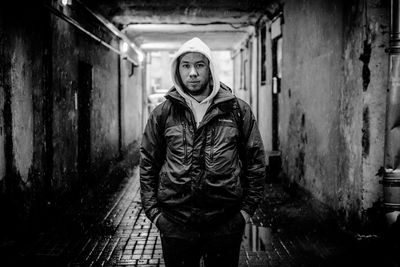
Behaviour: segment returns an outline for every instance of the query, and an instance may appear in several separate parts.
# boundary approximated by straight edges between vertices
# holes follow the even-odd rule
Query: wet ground
[[[78,207],[72,205],[49,223],[45,230],[33,236],[23,237],[1,246],[1,266],[164,266],[160,241],[158,231],[145,216],[141,208],[139,194],[138,171],[136,168],[130,177],[126,177],[115,187],[103,187],[93,193]],[[288,194],[279,183],[267,184],[265,198],[262,205],[253,218],[253,223],[246,226],[240,257],[240,266],[399,266],[400,248],[395,246],[390,238],[373,235],[357,235],[342,231],[334,219],[329,219],[326,215],[314,212],[309,202],[295,194]]]

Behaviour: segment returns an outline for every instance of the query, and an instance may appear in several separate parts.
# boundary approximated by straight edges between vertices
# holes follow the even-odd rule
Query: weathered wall
[[[351,11],[346,14],[344,57],[345,62],[344,69],[345,87],[342,91],[341,110],[341,127],[343,139],[342,148],[346,156],[342,161],[342,177],[348,177],[349,181],[353,183],[352,176],[362,181],[359,185],[360,194],[358,216],[368,221],[368,213],[379,200],[382,194],[382,186],[378,183],[381,178],[376,175],[379,169],[383,165],[386,99],[386,94],[388,86],[388,57],[384,49],[388,47],[389,35],[389,1],[371,1],[364,3],[354,3],[345,8]],[[346,193],[351,195],[351,190]]]
[[[119,129],[118,112],[119,108],[118,99],[118,64],[118,55],[103,46],[96,49],[91,48],[91,62],[93,65],[93,88],[92,97],[91,142],[92,146],[91,153],[92,164],[95,169],[100,169],[105,165],[107,166],[111,159],[118,157],[119,149]],[[113,45],[118,48],[118,43]]]
[[[82,182],[89,182],[89,177],[83,177],[78,175],[78,106],[76,97],[79,92],[79,62],[83,62],[92,66],[92,90],[90,98],[90,123],[86,126],[91,129],[90,142],[90,171],[94,174],[90,182],[95,182],[103,176],[110,163],[118,158],[120,151],[119,112],[120,106],[119,97],[125,97],[119,94],[120,79],[126,81],[126,88],[140,87],[141,79],[125,79],[128,72],[125,67],[120,71],[119,55],[102,45],[51,12],[40,4],[33,3],[21,6],[13,5],[0,8],[0,129],[0,209],[7,219],[0,223],[9,222],[19,219],[25,219],[31,215],[39,217],[45,206],[59,200],[65,200],[69,193],[81,189]],[[61,7],[58,1],[52,1],[54,7],[77,20],[88,30],[118,49],[119,43],[116,37],[92,18],[81,13],[74,13],[67,7]],[[140,132],[140,119],[135,123],[130,121],[130,130]],[[133,98],[128,104],[141,103],[141,95]],[[142,77],[139,71],[136,76]],[[135,108],[140,110],[140,105]]]
[[[259,37],[258,50],[260,55],[259,58],[259,68],[261,68],[261,64],[266,64],[266,79],[264,83],[261,83],[261,71],[260,69],[259,79],[260,85],[258,93],[258,99],[259,103],[258,114],[259,120],[258,122],[261,135],[266,152],[272,151],[272,92],[272,58],[271,35],[269,30],[270,26],[270,23],[265,21],[266,25],[265,32],[266,39],[265,43],[265,47],[263,48],[261,44],[261,31],[258,35]],[[261,62],[261,49],[266,49],[266,62]]]
[[[378,183],[382,178],[377,176],[378,170],[383,165],[384,153],[385,114],[386,110],[386,94],[388,86],[388,55],[384,50],[388,48],[389,38],[390,19],[389,12],[389,1],[369,1],[363,13],[364,17],[364,30],[366,30],[362,39],[362,53],[359,59],[363,61],[363,113],[362,144],[363,166],[362,209],[362,215],[368,216],[368,212],[382,195],[382,186]]]
[[[375,176],[383,160],[383,150],[385,101],[387,84],[387,57],[383,50],[388,42],[387,29],[389,6],[387,1],[352,1],[345,4],[334,1],[318,1],[285,1],[284,10],[285,22],[283,26],[283,75],[282,92],[280,96],[280,113],[281,143],[284,169],[292,182],[298,183],[312,193],[316,198],[325,203],[348,219],[360,219],[364,211],[379,200],[380,193],[379,178]]]
[[[76,167],[77,153],[77,139],[76,128],[77,112],[75,109],[74,93],[77,89],[77,57],[78,49],[74,52],[73,47],[77,41],[73,30],[70,25],[51,14],[52,52],[52,67],[52,97],[52,111],[51,109],[53,120],[52,124],[53,168],[51,186],[54,191],[58,193],[69,191],[71,184],[77,181],[77,171]]]
[[[122,116],[123,114],[122,125],[123,145],[124,149],[128,148],[128,145],[135,141],[140,141],[143,129],[142,122],[143,110],[142,99],[143,97],[142,82],[143,71],[142,67],[136,67],[132,68],[132,63],[125,60],[122,60],[121,65],[122,77],[125,77],[122,83]]]
[[[11,98],[12,124],[12,134],[15,166],[19,173],[23,182],[27,182],[29,170],[32,164],[33,150],[33,90],[40,90],[40,84],[37,84],[38,80],[33,78],[39,69],[35,69],[35,51],[33,46],[25,44],[26,38],[24,31],[19,32],[15,31],[13,37],[13,49],[11,52],[11,83],[12,91]],[[23,106],[23,110],[19,109]]]
[[[92,90],[90,98],[91,103],[90,124],[86,127],[90,127],[91,152],[91,171],[95,173],[107,166],[110,160],[118,156],[118,80],[118,55],[87,36],[65,21],[52,14],[53,36],[52,46],[53,50],[53,113],[53,145],[54,149],[53,164],[53,189],[62,192],[68,191],[77,179],[78,139],[77,129],[78,111],[75,102],[75,94],[78,94],[78,80],[79,76],[78,69],[79,60],[92,66]],[[106,37],[109,42],[113,43],[114,47],[118,48],[118,43],[113,40],[111,35],[106,33],[102,38]]]
[[[131,75],[131,65],[128,61],[121,59],[119,55],[95,41],[60,18],[53,16],[54,25],[53,48],[53,73],[55,90],[54,101],[54,176],[59,178],[55,183],[55,187],[63,191],[68,188],[68,184],[72,185],[72,181],[77,178],[77,157],[78,152],[77,127],[78,111],[75,105],[75,94],[77,94],[79,77],[78,66],[80,61],[92,65],[92,81],[90,125],[91,138],[91,170],[94,175],[103,173],[111,161],[117,158],[120,154],[120,149],[124,149],[129,144],[140,137],[141,131],[140,119],[142,106],[141,101],[141,69],[137,67],[133,69],[135,74]],[[91,26],[97,24],[85,17],[90,22],[82,24],[90,31],[119,50],[120,42],[105,28],[98,28]],[[138,62],[137,55],[131,51],[130,56]],[[82,21],[82,17],[77,17],[77,21]],[[69,16],[76,17],[73,13]],[[64,12],[68,13],[67,7]]]
[[[337,194],[336,180],[338,176],[339,110],[340,91],[342,82],[341,63],[341,50],[343,39],[340,29],[342,28],[342,8],[331,1],[286,1],[284,8],[285,23],[283,27],[283,66],[282,91],[280,95],[280,123],[282,131],[281,141],[284,165],[290,177],[296,182],[313,192],[316,197],[324,202],[337,204]]]
[[[3,113],[4,109],[4,100],[5,96],[4,91],[4,64],[1,64],[0,71],[0,183],[4,182],[4,177],[6,169],[5,166],[5,155],[4,151],[5,137],[5,133]],[[4,43],[5,37],[4,19],[3,8],[0,12],[0,62],[4,62],[5,58],[4,51],[5,41]]]
[[[41,9],[32,4],[28,4],[20,8],[10,5],[6,9],[0,8],[1,12],[0,18],[1,48],[0,56],[1,60],[0,80],[0,117],[0,197],[1,201],[0,208],[5,219],[0,222],[7,224],[17,218],[22,218],[38,208],[43,202],[39,201],[43,196],[43,168],[42,161],[44,146],[43,99],[42,91],[43,73],[43,23],[44,15]],[[18,226],[10,223],[11,228]]]

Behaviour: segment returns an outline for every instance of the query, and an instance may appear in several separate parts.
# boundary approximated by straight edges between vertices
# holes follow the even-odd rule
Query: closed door
[[[80,177],[87,180],[90,173],[90,160],[91,143],[90,141],[91,131],[90,127],[91,123],[91,103],[92,81],[92,66],[89,64],[83,62],[79,62],[78,71],[79,71],[77,100],[78,104],[78,170]]]

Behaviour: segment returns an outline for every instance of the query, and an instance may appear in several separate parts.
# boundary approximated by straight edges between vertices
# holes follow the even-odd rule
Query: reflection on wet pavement
[[[245,228],[244,233],[242,244],[243,248],[247,251],[251,251],[255,252],[260,251],[266,251],[271,248],[272,243],[272,239],[271,228],[267,227],[258,226],[253,224],[248,223]]]
[[[104,266],[121,267],[125,266],[160,267],[165,266],[158,230],[146,217],[142,209],[140,202],[138,171],[137,168],[131,177],[127,177],[119,184],[119,188],[110,194],[102,193],[96,194],[96,201],[91,202],[79,209],[79,213],[69,213],[79,219],[88,219],[83,228],[78,223],[73,227],[64,225],[67,221],[62,221],[30,242],[23,240],[26,244],[16,251],[11,253],[7,253],[12,264],[8,265],[1,261],[1,266]],[[332,235],[322,231],[316,231],[312,226],[317,226],[321,228],[321,225],[307,223],[311,220],[299,220],[300,215],[305,216],[304,208],[287,209],[293,211],[289,220],[287,214],[274,224],[266,224],[271,227],[263,227],[268,221],[254,217],[254,224],[247,224],[245,228],[239,261],[239,267],[274,267],[293,266],[297,267],[370,266],[400,266],[384,264],[383,260],[389,259],[384,246],[370,245],[372,241],[362,246],[357,242],[350,243],[336,234]],[[355,255],[356,264],[348,265],[347,255]],[[380,253],[381,257],[376,257],[376,252]],[[362,261],[363,265],[358,264]]]

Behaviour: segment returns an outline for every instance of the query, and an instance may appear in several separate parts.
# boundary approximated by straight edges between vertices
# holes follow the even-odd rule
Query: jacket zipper
[[[189,118],[188,118],[190,122],[194,127],[194,129],[197,129],[197,123],[196,125],[195,120],[193,112],[189,106],[183,101],[181,101],[175,98],[171,97],[169,98],[171,99],[175,99],[172,101],[175,101],[180,105],[182,106],[189,111]]]
[[[182,123],[183,129],[183,135],[184,151],[184,163],[187,163],[187,148],[186,133],[186,125],[183,121]]]
[[[210,153],[210,160],[213,161],[214,145],[215,134],[215,130],[216,129],[212,128],[211,135]]]

